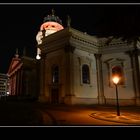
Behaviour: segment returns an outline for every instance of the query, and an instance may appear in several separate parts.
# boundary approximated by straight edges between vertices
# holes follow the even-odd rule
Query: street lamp
[[[118,98],[118,90],[117,86],[119,82],[120,79],[119,76],[115,76],[112,78],[114,85],[115,83],[116,90],[116,94],[117,108],[117,116],[120,116],[120,112]]]

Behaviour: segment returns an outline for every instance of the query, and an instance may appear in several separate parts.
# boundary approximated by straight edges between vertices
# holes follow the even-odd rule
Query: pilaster
[[[97,75],[97,81],[98,95],[98,103],[101,104],[105,104],[104,87],[103,84],[103,80],[102,65],[102,60],[101,59],[102,55],[100,54],[95,54],[96,61]]]
[[[138,51],[136,48],[135,50],[127,52],[129,54],[131,62],[131,66],[133,71],[132,70],[133,74],[132,72],[133,76],[132,74],[133,78],[133,80],[134,82],[133,81],[134,85],[133,83],[134,87],[135,97],[136,101],[136,105],[140,105],[140,85],[139,87],[140,81],[139,65],[138,56]]]
[[[65,66],[66,70],[66,80],[65,78],[66,84],[66,96],[70,96],[68,97],[73,96],[74,96],[74,84],[73,86],[74,82],[73,83],[74,80],[74,73],[73,69],[74,71],[73,65],[74,67],[74,61],[73,63],[74,59],[73,61],[74,57],[73,59],[73,53],[75,48],[73,46],[67,45],[65,47],[66,64],[66,68]]]

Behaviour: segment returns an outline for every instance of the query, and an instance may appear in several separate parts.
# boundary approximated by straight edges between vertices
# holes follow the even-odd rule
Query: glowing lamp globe
[[[112,79],[114,84],[118,84],[120,79],[118,76],[114,76],[113,79]]]

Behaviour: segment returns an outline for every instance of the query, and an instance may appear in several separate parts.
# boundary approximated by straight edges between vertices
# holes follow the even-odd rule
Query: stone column
[[[28,96],[30,94],[29,91],[29,75],[30,77],[29,72],[28,70],[25,70],[25,81],[26,85],[25,83],[26,91],[25,96]]]
[[[12,78],[10,74],[9,81],[9,94],[12,95]]]
[[[105,104],[104,87],[103,84],[103,80],[102,65],[102,60],[101,59],[102,55],[100,54],[95,54],[96,62],[97,77],[97,81],[98,95],[98,103],[101,104]]]
[[[132,70],[133,74],[133,77],[134,89],[136,101],[136,105],[140,105],[140,78],[139,67],[138,54],[138,50],[136,50],[132,51],[128,52],[128,53],[130,57],[132,69],[133,71]]]
[[[16,85],[15,89],[16,87],[15,92],[16,97],[18,94],[18,85],[19,87],[18,82],[18,71],[15,72],[16,79],[16,83],[15,87]]]
[[[11,76],[11,94],[12,96],[14,91],[13,88],[14,90],[14,85],[13,74]]]
[[[45,54],[41,54],[41,60],[39,60],[39,63],[38,61],[40,68],[40,70],[38,74],[40,82],[39,81],[40,87],[39,85],[40,88],[39,93],[40,91],[39,96],[39,100],[44,102],[45,100],[45,95],[44,97],[45,93]]]
[[[16,75],[16,71],[14,74],[14,95],[16,95],[16,77],[17,79]]]
[[[20,96],[22,96],[23,92],[22,93],[23,89],[22,91],[23,85],[22,86],[23,82],[23,70],[21,68],[20,73],[20,80],[19,89],[20,87],[19,92]]]
[[[15,74],[16,74],[16,95],[18,96],[19,95],[20,83],[20,77],[19,73],[20,75],[19,70],[17,70]]]
[[[36,84],[37,88],[36,87],[37,91],[35,92],[35,96],[38,97],[40,96],[40,83],[41,85],[40,81],[41,82],[40,78],[41,80],[40,75],[40,70],[41,72],[40,68],[41,70],[40,65],[41,67],[40,62],[40,60],[38,60],[36,64],[36,68],[35,72],[36,78],[34,78],[38,81],[35,82],[35,86]]]
[[[65,78],[66,83],[65,84],[66,88],[65,95],[66,95],[65,102],[67,104],[72,104],[74,97],[74,64],[73,60],[74,62],[73,58],[74,60],[73,56],[73,52],[75,48],[72,46],[70,46],[69,44],[65,46],[65,49],[66,63],[65,69],[66,73],[66,80]]]
[[[19,94],[20,90],[20,71],[18,69],[17,74],[17,86],[16,84],[17,88],[17,93],[15,94],[19,95],[20,93]]]

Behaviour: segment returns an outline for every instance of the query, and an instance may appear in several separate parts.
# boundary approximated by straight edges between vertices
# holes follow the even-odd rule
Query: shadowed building
[[[7,96],[8,86],[8,78],[7,74],[0,73],[0,98],[3,96]]]
[[[36,66],[37,61],[35,59],[25,56],[25,54],[21,57],[19,57],[18,52],[17,50],[15,57],[12,59],[7,75],[8,73],[9,81],[9,95],[13,96],[24,97],[37,97],[38,90],[37,81],[38,83],[37,74],[37,70]]]
[[[52,27],[48,30],[44,30],[46,29],[41,27],[45,24],[41,25],[39,33],[37,35],[38,48],[40,49],[40,53],[41,59],[38,60],[40,64],[40,73],[37,75],[40,75],[40,91],[39,100],[50,103],[80,104],[116,104],[116,100],[115,87],[112,81],[112,76],[116,74],[120,76],[120,81],[118,86],[119,94],[119,101],[121,105],[139,105],[140,103],[139,72],[139,59],[138,48],[139,44],[137,44],[137,51],[133,44],[128,44],[120,39],[114,39],[107,45],[108,38],[98,38],[79,31],[70,27],[70,17],[68,20],[68,26],[64,29],[58,30],[55,32],[51,32],[56,25],[50,22],[50,20],[62,26],[59,18],[52,14],[45,17],[46,21],[45,22],[47,28],[50,26]],[[47,24],[49,22],[49,26]]]

